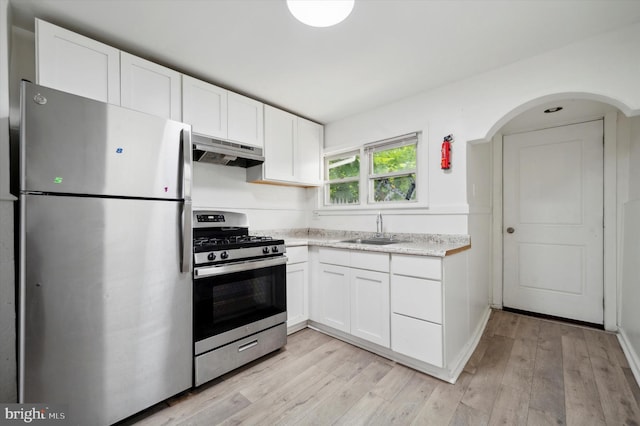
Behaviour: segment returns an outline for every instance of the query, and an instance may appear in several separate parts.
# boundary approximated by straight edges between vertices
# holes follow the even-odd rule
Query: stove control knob
[[[263,254],[268,254],[270,251],[269,247],[264,247],[262,250]]]
[[[273,246],[271,251],[274,253],[277,253],[279,250],[277,246]]]
[[[212,252],[208,254],[207,259],[210,261],[212,261],[216,259],[216,255]]]
[[[229,257],[228,252],[224,251],[220,254],[221,259],[223,259],[223,260],[228,258]]]

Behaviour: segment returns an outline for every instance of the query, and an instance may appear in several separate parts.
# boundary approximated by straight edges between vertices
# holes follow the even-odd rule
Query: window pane
[[[328,185],[329,189],[329,204],[355,204],[359,203],[359,182],[355,181],[354,182],[332,183]]]
[[[408,145],[381,151],[374,152],[372,156],[373,160],[373,174],[381,174],[397,172],[416,169],[416,144]]]
[[[373,185],[374,189],[373,200],[375,202],[398,201],[407,200],[416,200],[416,191],[415,174],[410,174],[412,175],[373,179]]]
[[[333,180],[351,177],[358,177],[360,172],[360,162],[359,155],[353,154],[335,158],[329,160],[328,167],[329,174],[328,179]]]

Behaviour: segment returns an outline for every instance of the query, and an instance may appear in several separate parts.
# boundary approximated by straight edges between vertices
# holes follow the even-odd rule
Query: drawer
[[[195,372],[195,385],[198,386],[224,374],[247,363],[263,356],[280,348],[286,344],[287,340],[287,331],[285,323],[279,325],[247,337],[214,350],[195,357],[194,374]]]
[[[318,255],[319,262],[337,265],[346,266],[350,266],[350,251],[348,250],[320,247]]]
[[[391,342],[392,350],[399,353],[433,365],[439,367],[443,367],[442,326],[428,322],[396,314],[392,314],[391,321]]]
[[[392,275],[391,284],[391,300],[392,312],[440,324],[442,323],[442,295],[441,282],[397,275]]]
[[[376,252],[356,251],[351,251],[350,256],[350,267],[382,272],[389,272],[389,254]]]
[[[391,260],[392,272],[395,274],[429,279],[440,280],[442,275],[441,268],[442,260],[438,257],[403,255],[399,255],[393,254]]]
[[[300,263],[308,261],[308,246],[298,246],[294,247],[286,247],[286,255],[288,259],[288,264]]]

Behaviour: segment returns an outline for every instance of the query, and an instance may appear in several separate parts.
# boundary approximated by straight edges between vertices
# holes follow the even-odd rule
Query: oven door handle
[[[236,263],[232,263],[218,266],[202,267],[194,269],[195,278],[199,278],[215,276],[237,272],[241,272],[271,267],[285,264],[289,259],[285,256],[279,256],[277,257]]]

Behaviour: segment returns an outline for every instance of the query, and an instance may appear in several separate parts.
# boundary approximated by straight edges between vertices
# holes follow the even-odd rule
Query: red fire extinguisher
[[[452,134],[444,137],[444,140],[442,144],[441,153],[441,169],[446,170],[450,169],[451,165],[451,144],[453,140]]]

